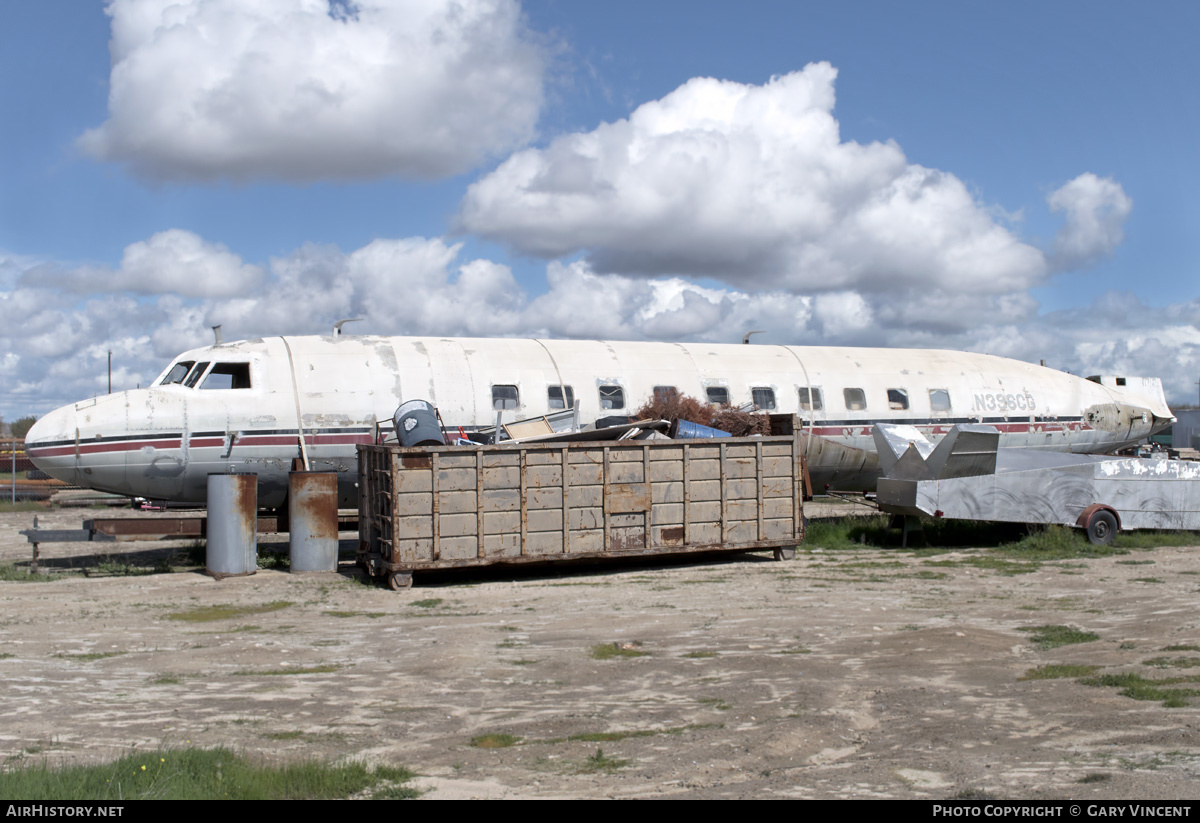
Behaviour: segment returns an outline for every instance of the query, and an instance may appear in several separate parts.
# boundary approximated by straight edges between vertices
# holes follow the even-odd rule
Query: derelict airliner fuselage
[[[282,506],[294,458],[305,456],[311,469],[338,471],[342,505],[356,501],[356,444],[372,442],[378,421],[388,421],[401,401],[424,398],[438,407],[446,426],[488,427],[501,412],[506,423],[579,404],[581,421],[631,414],[656,391],[671,390],[715,403],[753,404],[760,409],[801,415],[808,436],[805,449],[815,489],[868,490],[879,474],[871,431],[873,422],[908,423],[936,438],[958,422],[987,423],[1000,429],[1002,446],[1104,454],[1138,442],[1173,422],[1159,379],[1127,377],[1084,378],[1006,358],[955,351],[725,344],[370,336],[344,335],[265,338],[212,345],[180,354],[150,387],[104,395],[60,408],[42,417],[26,436],[27,452],[39,468],[62,480],[95,489],[151,499],[204,503],[208,473],[232,470],[258,473],[260,506]]]

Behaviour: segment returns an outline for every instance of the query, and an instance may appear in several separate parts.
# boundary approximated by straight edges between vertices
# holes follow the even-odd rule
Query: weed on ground
[[[373,770],[360,763],[334,765],[313,761],[279,765],[259,763],[225,749],[158,750],[134,753],[106,765],[52,767],[46,763],[8,768],[4,775],[4,796],[11,800],[69,801],[139,800],[144,799],[195,800],[346,799],[354,797],[416,797],[419,792],[404,785],[415,775],[403,767],[377,766]]]
[[[1040,650],[1046,650],[1063,646],[1090,642],[1100,639],[1100,635],[1061,625],[1044,625],[1032,627],[1022,627],[1017,630],[1033,634],[1031,640]]]
[[[190,610],[170,613],[166,615],[167,619],[190,622],[205,622],[229,619],[273,612],[293,605],[292,601],[274,601],[264,604],[239,606],[232,604],[221,604],[197,607]]]
[[[650,652],[642,651],[640,642],[636,642],[599,644],[591,648],[591,658],[598,660],[606,660],[624,658],[632,658],[648,656]]]
[[[1093,674],[1099,670],[1100,666],[1090,665],[1051,664],[1029,670],[1018,679],[1023,681],[1032,680],[1037,680],[1086,677]]]

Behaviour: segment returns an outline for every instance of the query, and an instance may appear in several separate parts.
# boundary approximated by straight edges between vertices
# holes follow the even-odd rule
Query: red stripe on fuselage
[[[148,446],[158,449],[179,449],[182,443],[178,438],[158,440],[139,440],[93,443],[81,442],[78,447],[78,454],[118,453],[139,450]],[[234,441],[234,449],[251,446],[298,446],[298,437],[294,435],[248,435]],[[343,445],[368,444],[372,442],[369,434],[358,433],[345,435],[333,434],[308,435],[305,439],[306,445]],[[75,444],[43,448],[27,447],[27,453],[32,458],[43,458],[73,455],[77,452]],[[205,437],[189,440],[189,448],[224,448],[227,442],[222,438]]]

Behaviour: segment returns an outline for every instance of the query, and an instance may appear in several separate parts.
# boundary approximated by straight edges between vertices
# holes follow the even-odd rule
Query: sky
[[[1196,249],[1200,54],[1190,41],[1200,24],[1198,4],[888,2],[578,2],[574,0],[45,0],[6,4],[0,34],[0,415],[8,421],[107,391],[109,350],[114,391],[148,385],[180,351],[210,343],[218,323],[226,339],[323,332],[345,317],[349,333],[738,342],[752,328],[759,343],[951,348],[1015,357],[1083,374],[1159,375],[1173,403],[1196,403],[1200,373],[1200,253]]]

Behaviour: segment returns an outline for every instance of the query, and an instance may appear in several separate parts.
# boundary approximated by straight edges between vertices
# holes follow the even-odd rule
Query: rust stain
[[[610,531],[610,551],[626,551],[645,548],[644,529],[621,528]]]
[[[680,526],[679,527],[667,528],[662,529],[661,536],[663,542],[682,542],[684,538],[684,527]]]
[[[291,518],[295,524],[304,524],[311,537],[321,539],[336,539],[338,520],[336,474],[329,472],[296,472],[290,476],[291,490],[295,511]]]
[[[607,508],[610,513],[626,513],[645,512],[650,510],[651,498],[650,485],[645,483],[637,483],[635,484],[612,484],[606,489]]]
[[[236,488],[235,495],[236,514],[243,534],[257,534],[257,475],[246,475],[234,475]]]
[[[432,464],[432,460],[431,456],[427,454],[421,455],[401,455],[401,465],[405,468],[417,469],[422,468],[431,468]]]

